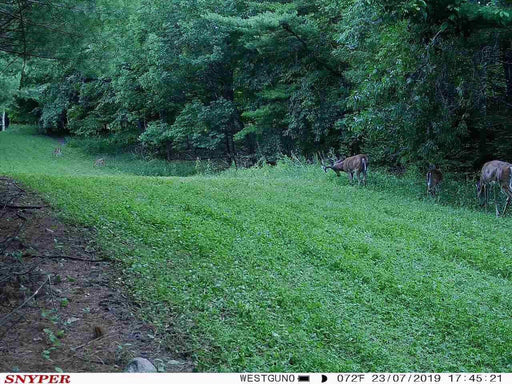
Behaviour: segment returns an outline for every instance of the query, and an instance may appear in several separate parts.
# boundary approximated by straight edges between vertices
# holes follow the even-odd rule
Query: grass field
[[[111,256],[123,260],[123,274],[146,319],[157,324],[169,347],[194,358],[200,371],[512,371],[512,221],[476,209],[471,199],[473,186],[447,182],[439,203],[424,196],[423,180],[393,178],[370,170],[368,188],[349,186],[346,178],[323,173],[318,166],[298,165],[284,161],[278,167],[225,172],[216,176],[166,177],[141,176],[139,160],[98,168],[93,167],[94,156],[84,154],[79,148],[65,148],[61,158],[51,156],[56,141],[35,135],[28,127],[0,134],[0,174],[9,174],[45,196],[69,221],[97,228],[100,242]]]

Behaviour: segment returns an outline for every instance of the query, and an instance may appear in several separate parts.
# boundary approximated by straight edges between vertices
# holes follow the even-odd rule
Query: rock
[[[169,365],[183,365],[184,363],[180,361],[176,360],[170,360],[166,363]]]
[[[154,365],[148,360],[144,358],[138,357],[133,359],[129,362],[125,368],[124,372],[137,373],[150,373],[157,372],[157,371]]]

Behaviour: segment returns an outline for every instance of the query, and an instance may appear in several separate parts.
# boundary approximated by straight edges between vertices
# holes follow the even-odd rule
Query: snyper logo
[[[69,375],[49,374],[10,374],[5,377],[4,384],[71,384],[70,377]]]

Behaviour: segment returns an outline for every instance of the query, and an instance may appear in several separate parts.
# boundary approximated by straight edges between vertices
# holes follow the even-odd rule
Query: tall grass
[[[384,167],[369,165],[366,189],[392,193],[395,199],[399,200],[405,198],[437,204],[485,212],[480,206],[476,193],[476,182],[478,176],[475,172],[474,179],[466,180],[466,175],[461,175],[454,173],[445,173],[439,194],[434,197],[427,194],[426,177],[426,170],[421,170],[412,166],[406,173],[399,176],[387,172]],[[328,180],[338,185],[350,185],[347,174],[342,173],[338,179],[331,169],[324,173],[319,160],[311,162],[304,159],[283,157],[279,161],[279,167],[264,165],[260,168],[253,168],[240,171],[232,168],[224,173],[233,177],[270,177],[289,178],[297,180],[316,180],[320,182]],[[505,201],[505,196],[496,189],[496,197],[501,207]],[[354,178],[353,186],[360,188]],[[490,208],[488,212],[494,212]]]

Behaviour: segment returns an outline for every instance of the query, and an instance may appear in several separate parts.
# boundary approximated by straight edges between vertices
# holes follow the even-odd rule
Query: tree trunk
[[[235,165],[235,168],[238,168],[237,161],[236,159],[237,155],[234,142],[233,135],[231,131],[229,135],[229,140],[228,140],[231,144],[231,148],[232,158]]]
[[[172,143],[168,141],[167,143],[166,141],[166,157],[167,161],[171,161],[172,159]]]
[[[242,129],[243,129],[243,123],[241,119],[241,115],[234,101],[233,75],[233,71],[229,69],[229,76],[226,76],[229,80],[224,87],[222,94],[223,98],[232,102],[234,107],[234,112],[230,118],[225,132],[226,138],[226,147],[228,154],[230,158],[230,162],[234,163],[236,168],[238,167],[236,159],[237,155],[236,147],[234,141],[234,135]]]
[[[137,126],[140,131],[141,132],[145,132],[145,131],[147,127],[145,120],[146,119],[142,120],[140,118],[137,122]]]
[[[233,160],[233,155],[232,157],[231,151],[229,139],[227,132],[225,135],[225,143],[226,151],[229,163],[229,165],[231,165]]]
[[[512,102],[512,52],[511,41],[506,41],[501,44],[501,58],[503,65],[504,74],[506,86],[506,98],[507,102]]]
[[[480,162],[488,161],[489,149],[488,141],[489,123],[487,117],[487,85],[488,80],[487,71],[487,62],[483,59],[474,56],[473,59],[474,71],[480,81],[479,95],[476,106],[481,117],[481,121],[478,128],[479,132],[478,155]],[[507,95],[508,93],[508,79],[507,81]]]

